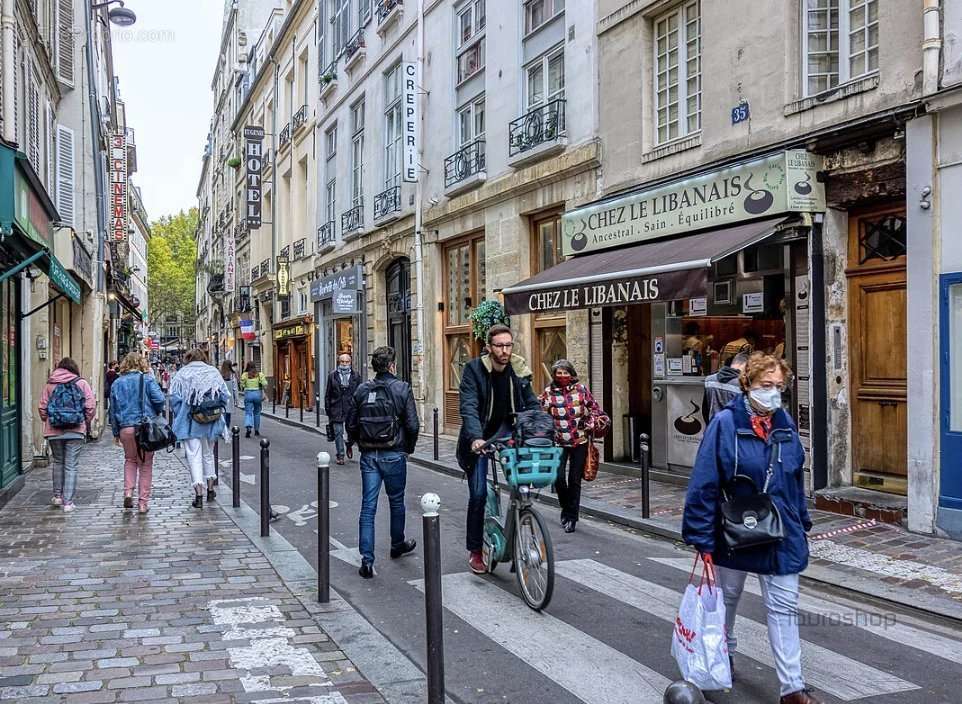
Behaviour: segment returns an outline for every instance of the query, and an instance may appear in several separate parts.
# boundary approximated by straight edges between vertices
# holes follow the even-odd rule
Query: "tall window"
[[[370,21],[372,14],[371,0],[358,0],[358,28],[362,28]]]
[[[564,59],[564,51],[562,47],[557,50],[544,55],[531,64],[526,69],[526,88],[525,97],[527,110],[543,105],[556,99],[563,98],[565,90]]]
[[[485,100],[483,95],[473,100],[458,111],[458,122],[457,126],[458,146],[462,147],[478,139],[483,139],[485,132]]]
[[[656,18],[654,22],[655,48],[655,77],[656,143],[663,143],[701,130],[701,45],[700,0],[696,0],[679,5],[669,12]]]
[[[538,391],[546,387],[551,377],[550,368],[555,361],[566,357],[566,319],[564,313],[544,313],[535,315],[535,338],[533,348],[534,389]],[[561,221],[560,214],[553,214],[546,217],[535,219],[532,223],[532,274],[536,274],[554,266],[563,260],[561,240]]]
[[[351,19],[350,4],[350,0],[330,0],[330,17],[333,53],[332,59],[339,56],[350,38]]]
[[[530,33],[552,19],[563,11],[565,6],[564,0],[527,0],[524,7],[525,15],[525,34]]]
[[[484,29],[486,21],[485,10],[485,0],[472,0],[463,5],[457,14],[457,82],[460,83],[484,68],[485,62],[485,52]]]
[[[401,68],[399,63],[385,74],[385,140],[384,144],[385,152],[385,188],[390,188],[400,183],[402,134],[401,123],[402,110],[401,101]]]
[[[351,107],[352,151],[351,155],[352,165],[352,205],[356,206],[363,204],[363,181],[364,167],[363,160],[364,138],[364,122],[365,104],[363,99]]]
[[[803,12],[802,50],[805,75],[805,90],[807,95],[813,95],[877,70],[878,66],[879,31],[877,0],[807,0]]]
[[[336,217],[336,166],[335,159],[336,155],[337,133],[337,125],[335,124],[329,128],[325,133],[325,149],[326,163],[325,170],[328,178],[325,191],[326,217],[327,221],[334,221]]]

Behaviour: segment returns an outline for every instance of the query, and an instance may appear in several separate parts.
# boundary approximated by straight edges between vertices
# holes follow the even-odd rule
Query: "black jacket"
[[[738,381],[740,372],[729,366],[724,366],[715,374],[706,377],[704,384],[705,386],[702,407],[702,413],[706,426],[714,415],[728,405],[732,399],[743,394]]]
[[[460,402],[460,412],[462,424],[457,444],[457,459],[462,469],[469,472],[474,468],[478,455],[470,450],[473,440],[483,439],[483,430],[492,413],[491,384],[490,374],[492,369],[489,355],[471,360],[465,367],[459,388]],[[509,403],[512,414],[524,410],[537,410],[541,408],[540,404],[532,389],[529,379],[518,376],[512,363],[507,368],[512,397]]]
[[[325,390],[324,403],[325,412],[330,422],[339,423],[347,422],[349,415],[353,408],[353,396],[361,381],[360,377],[352,368],[348,386],[342,386],[339,372],[335,369],[328,376]]]
[[[400,426],[397,441],[392,449],[409,454],[414,453],[419,433],[420,425],[413,393],[409,384],[400,380],[395,376],[387,372],[383,372],[376,375],[375,379],[367,381],[359,385],[354,393],[352,409],[347,420],[347,429],[350,438],[357,439],[361,450],[366,451],[363,442],[359,440],[359,425],[356,411],[377,381],[386,383],[396,411]]]

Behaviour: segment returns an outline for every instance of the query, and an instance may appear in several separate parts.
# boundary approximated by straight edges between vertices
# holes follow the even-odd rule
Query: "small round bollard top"
[[[231,431],[232,435],[237,436],[240,432],[240,428],[237,426],[232,426]]]
[[[260,447],[263,449],[267,449],[270,445],[270,440],[266,438],[262,438],[260,442]]]
[[[439,496],[434,493],[427,493],[421,497],[421,506],[424,517],[430,517],[437,516],[441,501]]]
[[[329,467],[330,463],[330,455],[328,452],[322,451],[317,454],[317,467]]]

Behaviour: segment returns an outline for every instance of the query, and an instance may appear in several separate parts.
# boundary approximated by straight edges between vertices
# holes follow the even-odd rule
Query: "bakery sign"
[[[771,215],[793,212],[823,212],[825,208],[824,184],[818,182],[817,175],[822,168],[822,157],[803,150],[788,150],[777,154],[577,209],[563,215],[563,252],[566,256],[579,254]]]

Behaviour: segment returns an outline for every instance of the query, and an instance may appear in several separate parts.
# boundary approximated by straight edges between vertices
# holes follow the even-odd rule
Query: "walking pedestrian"
[[[739,380],[742,392],[713,417],[703,437],[689,483],[684,510],[682,532],[685,542],[695,547],[708,563],[717,564],[717,582],[725,600],[729,655],[733,658],[737,644],[734,628],[737,607],[748,572],[758,577],[768,617],[769,639],[781,688],[780,704],[821,704],[807,687],[803,679],[798,621],[799,575],[807,568],[809,553],[806,534],[812,527],[804,493],[804,452],[794,422],[782,408],[782,395],[791,377],[786,361],[764,353],[751,354]],[[721,504],[729,497],[762,496],[767,495],[781,519],[783,537],[772,542],[736,549],[722,530]]]
[[[345,453],[348,458],[353,458],[352,446],[353,438],[345,443],[345,425],[349,414],[353,408],[353,398],[361,379],[358,373],[353,370],[351,354],[343,353],[338,356],[338,366],[328,376],[325,389],[325,413],[333,426],[334,432],[336,455],[336,464],[344,465]]]
[[[229,360],[224,360],[221,365],[220,371],[228,391],[229,397],[229,401],[225,417],[226,427],[229,429],[231,425],[232,410],[237,406],[239,395],[239,389],[234,368],[235,364]]]
[[[501,324],[490,327],[487,333],[487,354],[471,360],[464,368],[459,388],[459,406],[462,423],[457,446],[457,458],[468,479],[469,496],[466,520],[466,548],[469,554],[469,567],[475,574],[484,574],[486,570],[482,554],[485,505],[487,494],[487,478],[488,458],[479,454],[486,441],[495,438],[509,435],[514,425],[514,415],[520,410],[540,410],[540,404],[533,392],[528,378],[520,375],[512,351],[514,346],[512,330]]]
[[[561,525],[566,533],[574,533],[579,516],[582,479],[589,449],[589,442],[592,437],[602,437],[611,422],[586,386],[580,382],[573,364],[565,359],[559,359],[552,366],[552,382],[540,396],[541,407],[553,417],[555,431],[555,443],[563,448],[555,486],[561,510]]]
[[[405,539],[405,512],[404,495],[406,483],[406,458],[415,450],[420,427],[414,397],[410,385],[396,377],[395,349],[389,347],[378,347],[372,355],[372,366],[376,378],[358,386],[354,395],[354,407],[348,415],[348,431],[351,438],[357,438],[360,450],[360,465],[362,481],[362,502],[359,518],[359,550],[363,559],[358,573],[367,580],[373,577],[375,530],[375,518],[379,493],[383,482],[390,506],[391,559],[396,559],[414,550],[417,545],[415,539]]]
[[[209,364],[206,352],[200,349],[193,349],[184,356],[185,364],[174,376],[171,382],[170,401],[173,418],[172,430],[184,447],[195,495],[192,506],[200,509],[203,505],[203,491],[206,485],[208,502],[215,500],[214,480],[216,476],[213,453],[213,441],[223,435],[226,426],[223,416],[229,401],[229,393],[220,372]]]
[[[124,448],[124,494],[123,505],[125,509],[133,509],[133,497],[135,486],[137,487],[139,513],[144,514],[148,513],[152,482],[153,451],[140,451],[136,438],[136,428],[145,419],[152,418],[164,412],[166,399],[149,368],[145,358],[135,352],[130,352],[119,366],[119,375],[111,387],[111,398],[109,417],[115,443]]]
[[[96,398],[88,382],[81,377],[76,363],[70,358],[62,358],[48,379],[41,396],[38,409],[40,418],[44,421],[43,434],[51,450],[53,493],[50,504],[62,507],[64,512],[73,512],[79,466],[79,456],[85,442],[88,428],[96,409]]]
[[[705,378],[702,408],[702,413],[706,426],[714,415],[725,407],[737,396],[741,395],[742,391],[738,379],[749,358],[749,354],[745,352],[739,352],[731,361],[730,365],[723,366],[719,371]]]
[[[245,437],[250,438],[252,430],[258,437],[261,419],[261,412],[264,395],[264,390],[267,386],[267,381],[265,376],[257,371],[257,365],[251,360],[246,366],[240,380],[240,389],[244,395],[245,421],[246,432]]]
[[[118,363],[114,361],[111,361],[105,374],[104,395],[105,405],[109,406],[110,394],[111,386],[118,376],[117,368]]]

